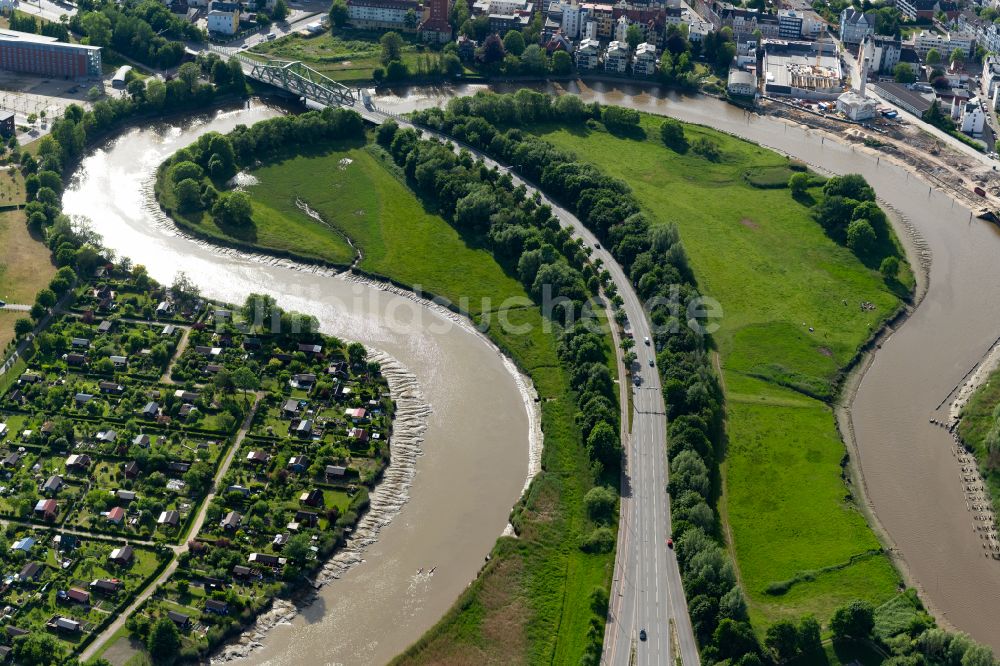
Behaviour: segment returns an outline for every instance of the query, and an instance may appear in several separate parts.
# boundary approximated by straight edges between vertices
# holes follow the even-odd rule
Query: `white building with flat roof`
[[[605,53],[605,71],[613,73],[625,73],[627,69],[629,61],[629,50],[627,44],[616,40],[610,43]]]
[[[637,46],[633,60],[633,73],[638,76],[652,76],[656,74],[658,62],[657,54],[655,45],[644,42]]]
[[[956,49],[961,50],[966,58],[973,56],[976,39],[973,34],[965,32],[952,32],[941,35],[933,32],[923,31],[913,38],[913,49],[919,54],[921,58],[925,58],[930,49],[937,49],[942,57],[942,61],[947,62],[951,53]]]

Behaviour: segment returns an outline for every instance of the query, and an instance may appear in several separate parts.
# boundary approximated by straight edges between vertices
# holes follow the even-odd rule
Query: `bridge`
[[[349,88],[297,61],[288,61],[270,60],[263,62],[252,61],[244,56],[239,60],[250,65],[249,76],[256,79],[326,106],[353,106],[355,102],[353,91]]]

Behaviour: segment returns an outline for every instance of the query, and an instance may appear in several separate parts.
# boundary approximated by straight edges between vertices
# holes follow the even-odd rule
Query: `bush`
[[[714,162],[721,160],[721,152],[716,143],[703,137],[697,137],[691,144],[691,148],[695,153],[708,160]]]
[[[580,546],[581,550],[588,553],[597,554],[609,553],[614,549],[615,541],[615,534],[609,527],[598,527],[593,530],[583,541]]]
[[[614,106],[604,107],[602,114],[602,120],[608,129],[624,129],[638,126],[640,121],[640,115],[637,111]]]
[[[831,620],[830,628],[836,638],[849,638],[864,639],[870,636],[874,627],[874,608],[871,602],[856,600],[849,604],[841,607],[836,610]]]
[[[594,520],[600,522],[608,522],[613,518],[615,509],[617,502],[617,495],[611,488],[605,487],[594,487],[587,492],[584,498],[584,503],[590,517]]]
[[[674,119],[667,119],[662,124],[660,130],[661,139],[666,146],[678,153],[683,153],[687,152],[689,145],[684,133],[683,125],[678,121]]]

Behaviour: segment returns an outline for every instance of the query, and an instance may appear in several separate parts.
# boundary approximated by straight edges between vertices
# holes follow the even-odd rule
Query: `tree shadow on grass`
[[[792,195],[793,200],[805,207],[810,208],[817,203],[816,199],[809,191],[797,193],[793,192]]]
[[[628,126],[615,126],[607,127],[608,133],[617,138],[622,139],[626,139],[638,141],[645,141],[647,137],[647,133],[643,127],[636,125],[630,125]]]

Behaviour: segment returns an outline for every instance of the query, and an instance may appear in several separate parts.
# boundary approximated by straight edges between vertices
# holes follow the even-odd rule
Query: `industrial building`
[[[762,73],[765,93],[816,99],[835,99],[844,89],[842,68],[837,46],[831,43],[772,40],[764,40],[762,46],[764,50]]]
[[[0,70],[19,72],[49,77],[72,78],[98,78],[102,75],[101,52],[100,47],[59,42],[53,37],[7,30],[0,30]]]

